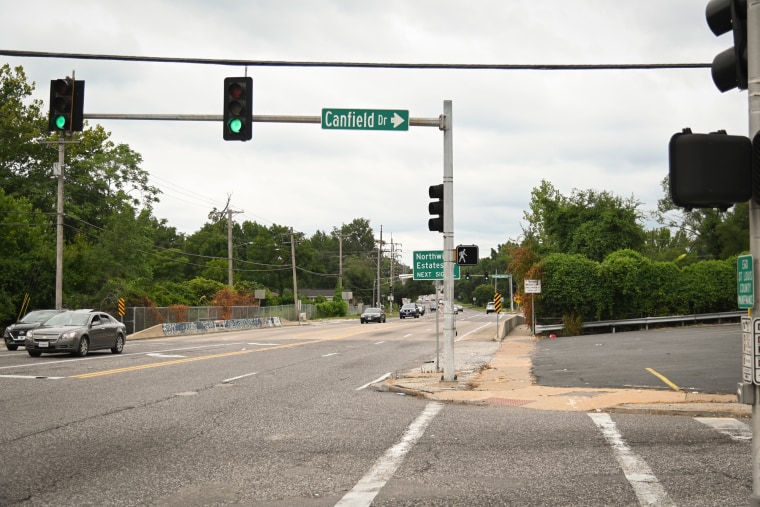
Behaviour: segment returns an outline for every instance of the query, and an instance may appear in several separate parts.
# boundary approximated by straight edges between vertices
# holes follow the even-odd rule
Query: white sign
[[[741,321],[742,329],[742,375],[743,381],[749,383],[760,384],[760,317],[751,318],[749,317],[742,317]]]
[[[754,360],[753,347],[753,329],[751,317],[741,317],[742,337],[742,377],[744,382],[749,383],[753,383],[753,364]]]
[[[533,293],[541,293],[541,280],[524,280],[524,293],[528,294]]]

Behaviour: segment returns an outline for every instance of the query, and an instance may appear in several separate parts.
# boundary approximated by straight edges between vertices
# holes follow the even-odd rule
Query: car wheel
[[[39,357],[41,356],[41,352],[32,350],[27,350],[29,356],[34,357]]]
[[[386,318],[384,317],[383,316],[380,322],[383,323],[387,322],[386,321]]]
[[[85,335],[80,338],[79,344],[75,353],[73,354],[80,357],[84,357],[88,354],[89,348],[89,340]]]
[[[111,348],[111,352],[114,354],[120,354],[123,352],[124,346],[124,338],[120,333],[118,336],[117,334],[116,342],[113,348]]]
[[[7,349],[10,351],[15,351],[18,349],[18,345],[14,344],[6,344]]]

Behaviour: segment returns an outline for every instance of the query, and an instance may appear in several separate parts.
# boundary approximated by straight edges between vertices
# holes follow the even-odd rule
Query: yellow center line
[[[657,377],[665,383],[675,391],[682,391],[682,389],[678,386],[672,382],[663,375],[651,368],[646,368],[647,371]]]
[[[153,368],[219,358],[286,348],[343,339],[361,333],[351,333],[346,335],[328,338],[304,341],[267,347],[256,349],[235,351],[210,355],[179,359],[173,360],[126,367],[100,371],[70,376],[69,378],[74,378],[83,379],[115,374]]]

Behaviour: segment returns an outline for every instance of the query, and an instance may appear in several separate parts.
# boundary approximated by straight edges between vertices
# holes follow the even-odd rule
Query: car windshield
[[[39,323],[44,322],[54,315],[59,312],[53,310],[36,310],[38,311],[33,311],[25,315],[20,321],[24,323]]]
[[[366,313],[380,313],[380,309],[378,308],[367,308],[366,311]]]
[[[411,309],[415,309],[416,307],[416,305],[412,304],[406,304],[402,307],[404,308]]]
[[[46,326],[83,326],[87,324],[89,316],[87,313],[65,312],[54,316],[46,322]]]

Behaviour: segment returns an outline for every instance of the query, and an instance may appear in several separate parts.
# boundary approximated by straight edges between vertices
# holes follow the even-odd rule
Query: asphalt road
[[[643,387],[657,389],[672,389],[673,385],[686,391],[732,394],[736,392],[736,384],[742,380],[742,358],[741,327],[736,324],[678,327],[637,332],[613,333],[541,340],[537,343],[533,359],[534,374],[538,384],[547,386],[608,388],[615,387]],[[665,383],[663,377],[672,384]]]
[[[0,353],[0,505],[46,506],[117,505],[193,506],[208,505],[302,506],[495,505],[644,505],[653,498],[656,505],[746,505],[751,490],[751,449],[746,422],[731,419],[719,421],[681,417],[532,411],[516,407],[456,405],[367,389],[368,384],[395,371],[405,371],[435,357],[435,318],[429,315],[419,319],[364,325],[354,322],[128,342],[124,354],[96,353],[82,360],[60,355],[31,358],[23,351]],[[456,319],[459,335],[492,326],[496,316],[466,312]]]

